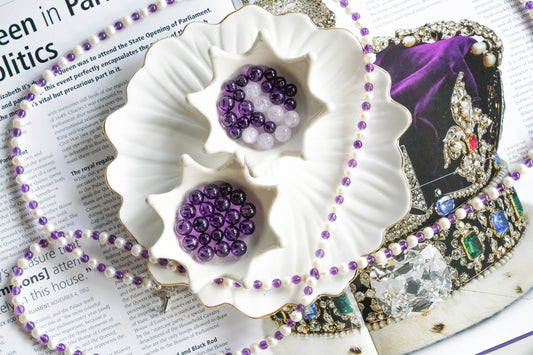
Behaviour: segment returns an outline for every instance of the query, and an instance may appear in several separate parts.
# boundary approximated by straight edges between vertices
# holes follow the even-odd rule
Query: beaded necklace
[[[59,231],[43,214],[24,174],[25,170],[22,164],[20,142],[22,121],[26,116],[37,96],[45,91],[43,87],[79,56],[126,27],[174,3],[174,0],[157,0],[157,1],[121,19],[97,34],[90,36],[86,42],[73,48],[72,52],[59,59],[57,64],[44,71],[42,76],[31,87],[20,103],[13,120],[13,128],[11,132],[12,160],[17,183],[32,215],[44,229],[47,238],[32,244],[19,260],[13,269],[11,301],[14,306],[14,312],[25,329],[41,344],[59,353],[82,355],[82,352],[57,341],[41,331],[31,320],[22,302],[21,291],[22,276],[32,258],[53,246],[62,247],[75,258],[79,258],[82,263],[86,263],[89,268],[97,270],[108,278],[113,278],[148,289],[161,289],[148,277],[143,277],[119,270],[107,265],[88,255],[73,242],[80,239],[91,239],[103,244],[111,244],[153,264],[183,273],[185,269],[172,260],[151,258],[147,249],[140,245],[127,241],[123,238],[96,231]],[[449,229],[452,223],[465,218],[468,213],[482,208],[490,200],[496,199],[505,188],[510,188],[529,167],[533,166],[533,149],[528,152],[528,158],[519,166],[517,171],[503,178],[502,182],[475,197],[452,213],[441,218],[437,223],[423,229],[401,241],[369,255],[360,257],[355,260],[335,266],[331,266],[328,271],[331,275],[343,274],[378,263],[383,264],[391,257],[417,245],[442,230]],[[275,346],[279,340],[290,334],[291,330],[301,318],[305,308],[303,300],[313,294],[313,288],[326,273],[317,267],[312,267],[308,275],[294,275],[291,280],[295,286],[304,280],[302,303],[298,304],[288,320],[275,333],[248,347],[227,354],[250,354]],[[351,18],[360,35],[366,72],[364,87],[366,93],[361,106],[363,112],[357,126],[360,131],[366,130],[370,111],[373,87],[372,78],[375,57],[369,36],[369,30],[361,24],[361,15],[352,9],[347,0],[335,0]],[[317,260],[325,256],[324,244],[319,243],[314,255]],[[242,287],[237,283],[222,279],[215,279],[215,283],[227,286]],[[263,284],[258,280],[253,284],[256,289],[269,289],[270,285]],[[362,140],[358,138],[353,143],[353,149],[358,150],[364,146]],[[350,169],[357,168],[357,161],[352,158],[346,163]],[[351,182],[349,176],[344,176],[341,181],[342,186],[350,186]],[[326,228],[320,235],[321,239],[326,240],[332,236]],[[337,195],[334,200],[334,205],[341,205],[344,201],[342,195]],[[338,216],[332,211],[327,217],[328,222],[334,222]],[[273,288],[281,287],[281,279],[273,279],[272,284]],[[524,4],[526,11],[533,9],[533,2],[529,1]]]

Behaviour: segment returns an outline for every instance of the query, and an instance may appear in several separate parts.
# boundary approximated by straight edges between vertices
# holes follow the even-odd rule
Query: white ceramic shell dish
[[[271,313],[288,303],[309,303],[320,294],[340,294],[353,276],[346,263],[379,247],[385,229],[405,215],[409,206],[409,190],[401,169],[402,163],[397,140],[411,122],[408,111],[390,99],[390,77],[378,67],[372,74],[374,85],[372,107],[367,129],[360,136],[364,147],[355,153],[352,146],[360,117],[365,72],[361,46],[350,32],[338,29],[318,30],[304,14],[273,15],[255,6],[245,6],[216,25],[194,23],[188,26],[180,37],[159,41],[148,50],[144,66],[132,77],[127,90],[128,100],[125,106],[109,116],[105,124],[106,135],[117,150],[117,157],[107,169],[107,184],[123,198],[119,217],[138,242],[148,247],[153,257],[173,259],[186,266],[188,274],[180,274],[152,266],[150,270],[155,279],[162,284],[187,283],[203,304],[213,307],[227,302],[251,317],[260,317]],[[180,180],[183,174],[180,162],[185,154],[201,169],[214,171],[239,155],[255,182],[263,186],[275,186],[277,193],[264,221],[275,236],[269,248],[258,243],[243,256],[238,268],[196,262],[188,255],[181,252],[169,229],[181,201],[177,196],[175,207],[162,218],[146,202],[147,196],[165,194],[173,190],[184,191],[206,181],[188,182]],[[294,144],[260,152],[232,142],[227,136],[216,133],[216,143],[207,148],[205,143],[213,137],[213,130],[222,130],[205,111],[196,108],[200,96],[216,105],[216,98],[206,90],[217,78],[209,52],[218,50],[237,56],[251,53],[259,36],[266,36],[277,60],[251,64],[284,66],[284,60],[310,58],[307,76],[298,83],[306,93],[306,100],[317,99],[316,107],[306,102],[307,112],[314,112],[302,125]],[[320,268],[326,271],[334,265],[345,271],[334,277],[323,272],[312,296],[302,299],[304,282],[296,286],[290,285],[292,275],[307,275],[312,267],[315,251],[320,245],[325,248],[325,256],[320,261]],[[269,285],[276,277],[282,281],[283,287],[268,290],[252,288],[255,279]],[[213,283],[214,277],[229,277],[244,287],[230,287]],[[340,181],[348,173],[352,186],[340,189]],[[326,242],[319,237],[324,229],[329,229],[332,238]],[[335,205],[334,199],[339,192],[345,197],[342,206]],[[347,163],[350,158],[357,158],[358,168],[349,169]],[[334,211],[338,217],[335,222],[327,222],[328,214]],[[238,70],[238,60],[226,72]]]

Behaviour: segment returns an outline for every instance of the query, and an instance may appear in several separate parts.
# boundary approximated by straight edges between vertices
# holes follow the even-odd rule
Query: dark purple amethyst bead
[[[357,268],[357,263],[354,261],[352,261],[348,263],[348,266],[350,270],[356,270]]]
[[[235,240],[231,245],[231,253],[236,256],[241,256],[245,254],[247,250],[247,246],[245,242],[240,240]]]
[[[92,235],[92,239],[94,240],[98,240],[99,238],[100,233],[97,231],[93,231],[91,237]]]
[[[185,236],[182,241],[182,246],[184,250],[189,252],[194,250],[196,249],[198,245],[198,241],[194,236],[188,235],[189,236]]]
[[[199,190],[195,190],[190,193],[189,194],[188,198],[190,202],[194,205],[199,205],[202,201],[203,203],[204,197],[203,192]]]
[[[176,232],[181,235],[188,235],[192,231],[192,227],[191,223],[185,220],[179,220],[176,225]]]
[[[74,351],[73,355],[83,355],[83,352],[81,350],[78,350]]]
[[[316,268],[312,268],[310,271],[310,275],[315,278],[318,279],[319,279],[320,275],[319,277],[319,270]]]
[[[331,275],[337,275],[338,273],[338,268],[334,266],[332,266],[329,271]]]
[[[123,27],[124,26],[122,22],[121,21],[117,21],[116,23],[115,21],[114,27],[117,31],[121,30]]]
[[[261,88],[262,92],[267,93],[271,93],[274,88],[273,83],[269,81],[263,81],[261,84]]]
[[[292,319],[288,319],[286,323],[287,326],[291,328],[292,328],[296,325],[296,321],[295,323]]]
[[[223,96],[223,97],[219,99],[218,104],[219,109],[225,112],[232,110],[235,104],[235,102],[233,98],[229,96]]]
[[[115,273],[115,278],[119,280],[122,279],[123,279],[124,276],[124,272],[120,270],[117,270]]]
[[[211,216],[214,212],[215,209],[213,204],[211,202],[205,201],[201,203],[199,207],[199,211],[202,216],[207,217]]]
[[[480,198],[483,203],[483,204],[487,204],[489,201],[490,200],[488,195],[484,193],[482,194],[481,194]]]
[[[73,61],[74,61],[76,57],[75,56],[73,53],[68,53],[66,57],[68,61],[72,62]]]
[[[81,256],[80,259],[81,262],[86,263],[89,261],[90,257],[86,254],[85,254]]]
[[[284,89],[287,84],[287,80],[283,77],[279,76],[281,77],[276,77],[273,81],[274,88],[282,90],[283,89]]]
[[[243,355],[251,355],[251,350],[248,348],[243,348],[241,352],[242,354]]]
[[[202,245],[208,245],[211,240],[211,238],[209,234],[205,233],[201,233],[198,237],[198,242]]]
[[[240,223],[239,228],[240,232],[244,235],[250,235],[254,233],[255,229],[255,224],[252,220],[246,219]]]
[[[217,242],[221,242],[224,237],[224,233],[222,230],[218,229],[214,229],[211,233],[211,239]]]
[[[49,336],[46,334],[42,334],[39,338],[39,343],[42,345],[47,344],[49,340]]]
[[[16,287],[13,287],[11,291],[12,295],[16,295],[15,296],[20,294],[21,293],[21,289],[20,288],[15,286]],[[21,275],[16,275],[19,276]]]
[[[254,112],[251,116],[250,120],[252,125],[256,127],[262,127],[266,121],[265,116],[263,113],[259,112]]]
[[[356,160],[354,159],[350,159],[348,162],[348,166],[351,168],[353,168],[357,167],[358,164]]]
[[[30,190],[30,186],[26,184],[22,184],[24,185],[21,185],[21,191],[24,193],[29,191]]]
[[[153,13],[157,11],[157,7],[156,4],[152,4],[148,5],[148,8],[149,12]]]
[[[289,111],[295,110],[295,109],[297,105],[295,100],[291,98],[289,98],[285,100],[284,105],[285,109]]]
[[[25,97],[27,99],[25,100],[32,101],[35,99],[35,95],[33,93],[29,92],[28,92]]]
[[[260,81],[263,77],[263,70],[261,67],[257,66],[253,66],[248,69],[247,75],[250,80],[256,82]]]
[[[27,250],[24,254],[24,258],[28,260],[31,260],[33,258],[33,254],[32,252],[28,250],[28,252]]]
[[[117,238],[115,235],[110,235],[108,238],[108,243],[112,245],[114,244]]]
[[[392,254],[392,250],[387,248],[387,249],[384,250],[384,255],[385,253],[386,258],[388,258],[392,257],[393,253]]]
[[[328,220],[331,222],[332,222],[336,221],[337,217],[338,216],[334,213],[330,213],[328,216]]]
[[[140,19],[140,15],[136,12],[132,13],[131,17],[133,21],[136,21]]]
[[[219,187],[215,184],[214,184],[210,183],[212,184],[207,184],[205,185],[203,190],[205,197],[206,197],[210,199],[215,199],[219,194]]]
[[[256,206],[249,202],[245,202],[241,207],[240,211],[243,218],[252,218],[255,216],[256,212]]]
[[[45,79],[41,77],[41,78],[38,79],[37,84],[42,87],[44,87],[46,84],[47,83]]]
[[[80,230],[76,230],[74,233],[75,238],[77,239],[81,239],[83,235],[83,232]]]
[[[366,28],[362,28],[360,31],[360,34],[363,36],[365,36],[369,35],[370,32],[368,28],[364,27]]]
[[[19,305],[14,307],[14,313],[17,314],[21,314],[25,312],[25,307],[23,305]]]
[[[423,233],[421,232],[417,232],[416,235],[415,235],[419,243],[422,243],[424,241],[425,237]]]
[[[279,279],[277,278],[272,281],[272,285],[274,288],[278,288],[281,287],[282,283],[283,282]]]
[[[174,2],[174,0],[166,0],[166,2],[168,5],[172,5]]]
[[[147,259],[149,258],[149,253],[147,249],[143,249],[140,254],[142,258]]]
[[[55,64],[57,65],[53,65],[51,68],[51,71],[55,74],[59,74],[61,70],[59,66],[60,65]]]
[[[42,216],[44,217],[40,217],[38,223],[39,221],[39,224],[44,226],[45,225],[46,225],[48,221],[46,217]]]
[[[237,122],[237,116],[232,112],[225,112],[221,117],[221,123],[226,127],[230,127],[234,126]]]
[[[372,45],[368,44],[366,45],[365,45],[363,49],[364,53],[371,53],[373,52],[373,48]]]
[[[235,227],[234,226],[230,226],[225,229],[225,238],[229,241],[236,241],[238,238],[240,234],[239,230]]]
[[[220,195],[222,196],[226,196],[230,194],[233,190],[233,189],[232,185],[226,182],[224,182],[219,185],[220,190]]]
[[[18,117],[21,118],[25,117],[26,116],[26,112],[24,110],[20,109],[19,108],[16,112]]]
[[[219,285],[223,283],[223,279],[221,278],[216,278],[218,279],[214,279],[214,283],[218,285]]]
[[[56,348],[56,351],[59,353],[63,353],[66,349],[66,345],[62,343],[59,343]]]
[[[207,218],[203,217],[196,217],[193,222],[193,226],[194,230],[200,233],[202,233],[206,231],[207,230],[209,226],[209,222]]]
[[[133,283],[138,286],[142,284],[142,278],[139,276],[135,276],[133,279]]]
[[[516,181],[520,179],[520,173],[516,171],[510,174],[510,175],[513,179],[514,180]]]
[[[335,198],[335,203],[340,205],[343,204],[344,200],[344,197],[341,195],[337,195]]]
[[[245,192],[239,189],[232,191],[230,195],[230,201],[235,205],[242,205],[246,200],[246,196]]]
[[[19,276],[23,275],[23,269],[18,267],[14,267],[13,269],[13,273],[15,276]]]
[[[224,224],[224,218],[221,214],[217,213],[214,213],[211,217],[209,221],[211,226],[215,228],[219,228],[223,226]]]
[[[470,204],[465,204],[463,208],[464,208],[464,209],[467,213],[468,214],[473,213],[474,209],[472,205]]]
[[[105,40],[107,38],[107,34],[103,31],[98,34],[98,38],[101,40]]]
[[[286,96],[291,97],[295,96],[297,92],[297,88],[296,85],[292,84],[287,84],[284,89],[284,92]]]
[[[407,242],[404,240],[403,240],[399,242],[399,244],[402,250],[407,250],[408,246]]]
[[[236,91],[237,90],[237,86],[234,80],[229,80],[224,83],[222,88],[227,92],[232,93]]]
[[[193,218],[196,214],[196,209],[190,204],[183,204],[180,208],[179,213],[180,211],[180,214],[183,218],[188,219]]]
[[[103,263],[99,263],[97,267],[97,270],[100,272],[104,272],[106,269],[106,265]]]
[[[529,168],[533,167],[533,160],[529,158],[527,158],[524,162],[525,165]]]
[[[354,12],[351,17],[353,21],[358,21],[361,17],[359,13],[358,12]]]
[[[452,214],[447,215],[447,220],[448,218],[449,222],[453,224],[454,223],[458,220],[457,219],[456,215],[452,213]]]
[[[248,79],[245,75],[241,74],[240,75],[239,74],[235,80],[236,84],[241,87],[245,87],[248,83]]]
[[[25,324],[25,330],[30,331],[34,329],[35,327],[35,326],[34,322],[30,321]]]
[[[278,105],[284,104],[285,96],[281,91],[273,91],[270,95],[270,100],[273,104]]]
[[[230,252],[230,248],[229,244],[223,241],[216,243],[214,248],[215,254],[219,257],[226,257]]]
[[[164,258],[160,258],[158,261],[159,265],[163,266],[167,266],[168,264],[168,259]]]
[[[232,95],[234,100],[238,102],[242,102],[245,98],[246,96],[243,90],[239,89],[237,89]]]
[[[224,212],[228,210],[230,206],[230,202],[228,198],[221,196],[220,195],[215,201],[214,205],[217,211]]]
[[[267,133],[274,133],[277,127],[275,123],[272,121],[266,121],[264,125],[264,131]]]
[[[349,4],[348,0],[341,0],[339,3],[340,7],[342,8],[346,8]]]
[[[15,174],[19,175],[24,173],[24,168],[21,166],[16,166],[14,170]]]
[[[254,111],[254,107],[253,103],[247,100],[243,100],[239,105],[238,110],[238,112],[242,115],[250,116]]]
[[[431,229],[432,227],[432,231],[435,233],[433,234],[436,234],[440,232],[440,226],[437,224],[432,224]]]
[[[75,247],[73,243],[68,243],[70,244],[65,245],[65,251],[69,253],[71,253],[74,249]]]
[[[253,284],[253,287],[256,289],[260,289],[262,286],[262,282],[259,280],[255,280]]]
[[[90,50],[91,48],[91,44],[88,42],[86,42],[82,44],[82,48],[86,51]]]
[[[368,265],[373,265],[375,262],[375,258],[371,255],[370,254],[367,258]]]
[[[207,262],[211,260],[214,256],[214,254],[213,249],[209,246],[206,245],[199,248],[197,254],[198,259],[203,262]]]
[[[235,126],[230,128],[229,128],[227,132],[229,137],[233,139],[239,139],[242,135],[242,129],[237,126]]]
[[[268,347],[268,345],[266,341],[264,340],[259,343],[259,347],[263,350],[266,350]]]
[[[366,102],[363,102],[361,106],[363,110],[363,111],[367,111],[371,109],[371,105],[370,103],[365,101]]]
[[[11,137],[20,137],[22,132],[20,129],[16,128],[15,128],[11,130]]]
[[[265,78],[265,79],[270,80],[274,79],[277,75],[277,71],[273,68],[270,67],[265,69],[263,74]]]
[[[18,147],[14,147],[12,150],[12,156],[15,156],[21,154],[21,149]]]
[[[45,248],[48,247],[49,244],[47,240],[45,239],[41,239],[39,242],[39,244],[41,248]]]
[[[250,118],[246,117],[247,116],[243,116],[239,118],[238,117],[237,125],[239,128],[244,129],[250,126]]]
[[[313,291],[312,287],[308,286],[307,285],[304,289],[304,294],[308,296],[312,294],[313,292]]]
[[[533,1],[527,1],[524,6],[525,9],[528,10],[528,11],[533,9]]]
[[[182,265],[178,265],[177,269],[179,273],[185,273],[186,271],[185,267]]]
[[[322,239],[326,239],[326,240],[330,238],[330,233],[327,231],[322,231],[321,233],[321,237]]]
[[[230,209],[227,213],[225,217],[225,221],[229,224],[232,225],[234,225],[240,221],[241,216],[239,212],[240,211],[238,211],[234,209]]]

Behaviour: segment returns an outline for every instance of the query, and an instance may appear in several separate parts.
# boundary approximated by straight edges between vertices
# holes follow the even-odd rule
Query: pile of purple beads
[[[180,242],[182,249],[195,256],[197,261],[202,262],[212,261],[214,257],[223,258],[230,256],[239,257],[244,255],[247,250],[247,243],[239,238],[252,235],[256,229],[256,225],[253,219],[257,212],[255,204],[246,201],[247,197],[245,192],[240,189],[234,189],[232,185],[226,182],[220,183],[209,183],[190,192],[178,211],[175,226],[175,231]]]
[[[271,67],[254,65],[241,68],[235,78],[228,80],[223,84],[220,98],[217,105],[220,117],[220,122],[229,137],[236,140],[240,139],[245,143],[257,149],[264,150],[272,148],[276,142],[283,143],[289,141],[292,135],[292,130],[300,124],[300,117],[296,109],[297,104],[295,98],[297,91],[296,85],[287,82],[286,78],[279,76],[276,70]]]

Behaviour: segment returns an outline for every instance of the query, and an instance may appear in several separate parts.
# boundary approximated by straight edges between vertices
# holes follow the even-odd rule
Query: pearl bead
[[[90,258],[88,262],[87,263],[88,267],[92,269],[96,269],[99,263],[97,259],[95,258]]]
[[[271,105],[269,98],[263,95],[259,95],[253,102],[254,106],[256,112],[266,112]]]
[[[31,192],[27,192],[22,195],[22,197],[25,202],[29,202],[30,201],[35,200],[35,195]]]
[[[491,200],[496,200],[499,196],[499,191],[494,186],[490,186],[492,187],[487,188],[487,194]]]
[[[20,286],[22,281],[20,277],[16,276],[15,276],[11,278],[11,284],[14,286]]]
[[[110,266],[109,266],[105,269],[104,274],[107,278],[112,278],[114,277],[116,273],[116,269],[114,267]]]
[[[466,210],[463,208],[458,208],[455,212],[455,216],[456,216],[458,220],[462,220],[462,219],[466,218],[467,214]]]
[[[361,30],[363,27],[362,23],[360,23],[362,22],[358,20],[354,22],[354,26],[358,29],[356,30]],[[333,0],[336,1],[338,0]]]
[[[131,253],[134,256],[139,256],[143,249],[142,245],[136,244],[132,246]]]
[[[418,240],[416,236],[414,235],[409,235],[406,239],[407,245],[408,243],[409,248],[413,248],[417,246],[418,244]]]
[[[56,229],[55,225],[51,223],[47,223],[47,224],[43,226],[43,230],[44,230],[47,235],[48,233],[48,235],[56,230]]]
[[[166,266],[168,270],[172,271],[173,272],[177,270],[177,266],[178,266],[177,262],[176,262],[173,260],[169,260],[167,266]]]
[[[156,3],[158,9],[161,9],[166,8],[167,5],[166,0],[157,0]]]
[[[247,99],[251,101],[257,98],[261,95],[262,91],[260,84],[256,82],[249,82],[244,88],[244,90],[243,90],[245,94]]]
[[[376,263],[381,264],[383,264],[387,262],[387,259],[384,252],[380,250],[381,251],[376,252],[374,256],[375,258]]]
[[[267,113],[266,115],[268,119],[276,123],[279,123],[283,121],[284,113],[283,108],[278,105],[272,105],[272,106],[268,108]]]
[[[26,175],[23,174],[16,176],[15,180],[18,185],[22,185],[27,183],[28,181],[28,179]]]
[[[484,42],[477,42],[471,46],[471,53],[475,55],[480,55],[484,53],[487,49],[487,44]]]
[[[357,266],[359,270],[366,268],[368,266],[368,262],[366,258],[364,257],[360,257],[356,259]]]
[[[258,148],[262,150],[266,150],[272,148],[274,143],[274,138],[271,134],[267,133],[263,133],[259,135],[257,142]]]
[[[37,96],[43,93],[44,92],[44,88],[36,84],[32,84],[30,87],[30,92],[36,96]]]
[[[528,152],[528,158],[533,160],[533,149],[530,149]],[[533,11],[532,12],[533,14]]]
[[[496,57],[494,54],[490,53],[486,53],[483,57],[483,62],[484,66],[489,67],[491,67],[495,65],[496,63]]]
[[[52,80],[55,76],[55,75],[50,69],[46,69],[43,73],[43,78],[48,81]],[[37,85],[36,85],[36,86],[40,87]],[[35,85],[34,83],[33,85]]]
[[[109,235],[107,234],[109,233],[103,232],[101,234],[100,232],[99,238],[99,242],[101,245],[105,245],[107,243]]]
[[[473,207],[476,211],[484,208],[484,204],[480,198],[478,197],[474,197],[470,202]]]
[[[64,57],[60,57],[57,62],[59,67],[61,68],[59,69],[63,69],[65,68],[69,65],[69,61]]]
[[[19,106],[22,110],[27,111],[31,109],[32,105],[28,100],[22,100],[19,104]]]
[[[11,299],[11,303],[15,306],[22,304],[22,298],[21,300],[20,296],[12,296]]]
[[[91,237],[92,233],[92,231],[88,229],[82,232],[82,238],[87,239]]]
[[[272,288],[271,282],[268,280],[263,280],[262,283],[262,289],[267,290],[271,290]]]
[[[17,155],[12,158],[12,164],[15,166],[22,165],[21,157]]]
[[[132,17],[128,15],[129,16],[125,16],[122,18],[122,22],[126,27],[131,25],[133,22]]]
[[[113,25],[108,25],[110,26],[106,27],[105,31],[108,36],[109,37],[114,36],[112,35],[116,34],[116,30]]]
[[[416,43],[416,38],[413,36],[405,36],[402,40],[403,45],[406,47],[411,47],[415,45]]]
[[[124,238],[119,237],[115,240],[114,244],[116,248],[121,249],[124,247],[125,242],[126,242]]]
[[[250,352],[253,354],[258,354],[260,351],[261,350],[258,344],[256,343],[254,343],[250,345]]]
[[[369,101],[373,100],[374,96],[375,95],[371,92],[365,92],[365,94],[363,96],[363,100],[365,101]]]
[[[302,317],[302,313],[297,311],[293,311],[290,315],[290,319],[296,322],[297,322],[301,321]]]
[[[21,128],[22,124],[22,123],[21,119],[17,117],[18,118],[13,119],[13,120],[12,124],[14,128]]]
[[[528,172],[528,168],[525,164],[521,163],[522,164],[519,164],[517,168],[517,172],[521,175],[523,175],[527,173]]]
[[[313,288],[317,285],[317,279],[315,277],[308,275],[306,279],[306,285],[309,286]]]
[[[375,80],[375,76],[374,72],[368,73],[368,72],[364,74],[364,78],[365,82],[370,83],[374,82]],[[367,117],[368,119],[368,116]]]
[[[21,258],[17,260],[17,266],[24,269],[29,267],[29,262],[28,260],[24,258]]]
[[[347,263],[341,263],[339,266],[339,273],[342,275],[344,275],[348,273],[349,271],[349,267]]]
[[[76,351],[71,347],[67,347],[64,352],[65,355],[74,355],[74,351]]]
[[[49,339],[47,343],[47,346],[49,350],[56,350],[58,343],[58,341],[51,337],[49,337]]]
[[[73,49],[73,54],[77,57],[81,56],[84,52],[83,48],[80,45],[76,45]]]
[[[530,11],[528,15],[529,15],[530,19],[533,19],[533,11]]]
[[[158,259],[153,257],[150,254],[148,259],[149,263],[154,264],[158,264],[159,260]]]
[[[146,8],[141,8],[138,12],[141,17],[142,18],[146,18],[150,14],[149,10],[145,7]]]
[[[291,328],[286,325],[281,325],[283,326],[279,327],[280,332],[285,336],[287,336],[291,334],[292,330]]]
[[[146,289],[147,289],[151,288],[153,284],[152,280],[148,277],[146,277],[142,279],[142,281],[141,286]]]
[[[503,183],[506,188],[510,188],[514,186],[514,181],[511,176],[507,176],[503,179]]]
[[[83,254],[83,250],[80,248],[76,248],[71,252],[73,253],[71,253],[73,257],[77,259],[78,258],[80,258]]]
[[[266,341],[269,347],[275,347],[278,343],[277,339],[272,336],[268,336],[266,339]]]
[[[300,121],[300,117],[298,113],[296,111],[292,110],[293,111],[289,111],[285,112],[284,117],[284,121],[285,125],[291,128],[293,128],[299,125]]]
[[[248,144],[253,144],[257,142],[259,134],[257,129],[253,127],[246,127],[242,132],[242,133],[241,137],[244,142]]]
[[[348,16],[351,16],[354,12],[354,10],[352,9],[350,5],[348,5],[347,7],[346,5],[345,12]]]
[[[40,245],[36,243],[32,243],[30,246],[30,251],[34,254],[39,254],[41,253],[41,249]]]
[[[19,315],[18,319],[20,323],[24,324],[30,321],[29,315],[27,313],[23,313]]]
[[[100,40],[98,36],[96,35],[91,35],[89,38],[89,43],[93,46],[97,45],[98,43],[99,45]]]
[[[56,244],[60,247],[64,247],[68,242],[66,238],[64,237],[60,237],[56,240]]]
[[[32,210],[32,216],[36,219],[38,219],[43,216],[42,210],[39,208]]]
[[[441,230],[446,230],[450,229],[451,225],[451,222],[447,219],[449,218],[443,217],[438,220],[438,225],[440,226]]]
[[[17,137],[13,137],[12,139],[11,137],[10,143],[11,147],[19,147],[20,145],[20,141]],[[19,175],[16,177],[18,177],[23,175]]]
[[[373,53],[368,53],[363,56],[363,58],[365,63],[368,64],[372,64],[374,63],[376,59],[376,55]]]
[[[425,227],[422,232],[423,232],[425,239],[432,239],[434,235],[434,232],[432,228],[430,227]]]
[[[130,273],[128,272],[124,274],[123,278],[123,282],[128,285],[130,285],[133,281],[133,275]]]
[[[274,133],[275,138],[280,142],[286,142],[290,140],[292,133],[291,129],[287,126],[283,125],[279,125]]]
[[[31,332],[31,336],[36,339],[40,337],[41,333],[39,329],[36,326]]]

